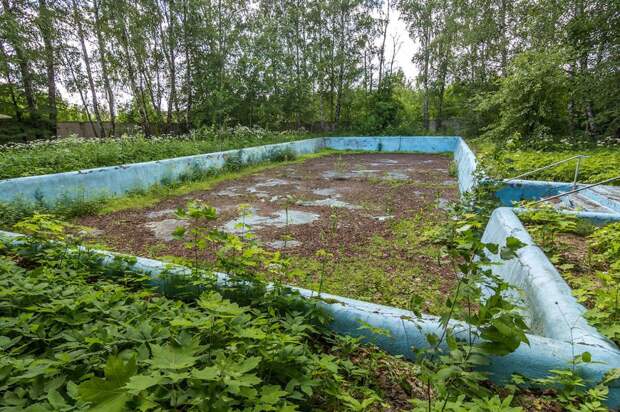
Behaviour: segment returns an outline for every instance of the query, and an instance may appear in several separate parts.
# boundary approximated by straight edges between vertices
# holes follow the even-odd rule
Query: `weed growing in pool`
[[[311,304],[280,288],[264,290],[244,306],[230,299],[227,289],[216,293],[211,282],[201,282],[197,295],[182,298],[164,297],[146,284],[147,278],[123,265],[103,267],[97,255],[70,253],[58,242],[27,241],[18,243],[0,243],[0,304],[3,320],[0,324],[0,345],[2,349],[0,383],[3,392],[0,408],[16,410],[103,410],[112,412],[126,410],[296,410],[308,408],[332,411],[371,405],[381,398],[375,383],[366,379],[373,372],[356,366],[346,356],[338,357],[325,352],[325,339],[339,340],[323,327],[328,319]],[[21,225],[39,239],[62,232],[58,223],[41,216]],[[201,219],[203,210],[197,216],[196,207],[187,212]],[[201,279],[209,278],[209,272],[200,272]],[[360,345],[352,340],[352,352]]]
[[[481,242],[480,235],[485,222],[483,214],[463,213],[456,216],[443,239],[445,251],[451,259],[459,277],[453,293],[445,301],[446,308],[440,320],[442,327],[440,333],[427,335],[429,349],[417,349],[417,363],[421,367],[422,379],[426,384],[427,401],[416,400],[413,405],[420,410],[443,410],[452,402],[458,402],[462,395],[491,402],[490,392],[482,383],[487,377],[477,369],[488,362],[487,356],[502,356],[515,350],[523,343],[529,343],[525,334],[527,327],[517,305],[508,296],[506,291],[512,287],[490,272],[487,252],[510,258],[523,244],[515,238],[509,238],[504,248]],[[410,302],[415,314],[422,312],[414,306],[421,303],[424,299],[413,296]],[[455,318],[465,321],[465,325],[452,323]]]
[[[570,285],[575,296],[588,309],[585,315],[590,324],[594,326],[602,333],[617,343],[620,343],[620,223],[612,223],[597,229],[586,221],[571,215],[563,214],[548,208],[544,209],[521,213],[520,217],[534,238]],[[579,257],[568,252],[576,248],[580,243],[585,255]]]
[[[586,386],[586,381],[577,373],[575,368],[579,365],[592,362],[591,355],[586,352],[574,358],[572,368],[559,370],[552,370],[548,377],[533,380],[534,384],[546,387],[553,387],[557,388],[556,401],[568,411],[595,411],[605,412],[609,410],[604,404],[609,391],[608,385],[614,380],[620,378],[620,368],[607,374],[600,383],[589,389],[585,390]],[[519,384],[526,382],[521,377],[514,377]]]
[[[209,229],[202,224],[217,219],[217,213],[216,209],[197,201],[192,201],[187,204],[186,208],[179,208],[176,212],[177,217],[188,222],[188,226],[178,226],[173,233],[174,237],[181,240],[188,240],[184,243],[184,247],[192,251],[193,259],[193,266],[194,270],[199,270],[201,259],[200,253],[206,249],[209,243],[216,242],[219,238],[218,233]]]
[[[296,159],[297,155],[293,149],[288,147],[281,149],[277,149],[271,152],[268,157],[270,162],[278,162],[291,161]]]

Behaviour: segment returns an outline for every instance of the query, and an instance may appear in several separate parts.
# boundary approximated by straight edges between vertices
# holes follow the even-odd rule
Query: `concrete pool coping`
[[[527,245],[513,259],[490,266],[492,271],[513,284],[524,285],[530,303],[529,314],[533,328],[542,335],[528,335],[530,345],[522,345],[514,352],[504,357],[494,357],[488,368],[496,382],[507,382],[513,372],[532,377],[544,377],[553,369],[565,369],[571,364],[575,355],[590,351],[595,362],[576,366],[590,385],[601,379],[606,371],[620,367],[620,350],[588,324],[583,315],[584,309],[572,296],[570,289],[544,254],[533,242],[512,210],[508,208],[500,208],[493,212],[482,239],[490,243],[503,244],[508,236],[516,236]],[[173,181],[197,168],[202,170],[222,168],[227,159],[237,157],[244,163],[264,160],[281,150],[290,150],[298,154],[313,153],[322,149],[392,152],[453,153],[457,168],[459,190],[463,195],[477,185],[475,155],[462,138],[454,136],[396,136],[392,137],[338,137],[320,138],[148,162],[79,171],[4,180],[0,181],[0,201],[56,201],[64,198],[91,199],[103,196],[119,196],[134,190],[147,188],[165,181]],[[334,316],[333,329],[338,332],[366,338],[391,353],[413,358],[412,346],[425,347],[427,334],[441,329],[438,318],[425,315],[422,320],[411,321],[416,318],[411,312],[337,296],[321,295],[345,304],[320,303],[321,307]],[[545,196],[551,191],[563,190],[565,183],[524,181],[515,184],[502,201],[510,201],[510,196]],[[375,327],[386,328],[392,333],[392,339],[359,330],[359,320],[364,320]],[[138,257],[137,268],[162,272],[164,263]],[[612,407],[620,406],[620,381],[611,385],[608,404]],[[315,292],[293,288],[308,298]],[[467,329],[467,325],[455,322],[455,326]]]
[[[492,271],[509,283],[518,287],[524,291],[527,304],[527,316],[530,322],[530,329],[543,336],[568,342],[572,341],[617,351],[617,346],[597,331],[594,327],[590,326],[584,316],[586,310],[573,295],[570,287],[542,250],[533,240],[513,209],[506,207],[494,209],[481,240],[486,243],[492,243],[504,246],[508,237],[515,237],[526,245],[516,252],[516,257],[504,262],[498,255],[488,252],[487,256],[497,264],[491,266]]]

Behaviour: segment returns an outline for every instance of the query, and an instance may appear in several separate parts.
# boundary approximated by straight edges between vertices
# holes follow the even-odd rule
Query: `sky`
[[[400,12],[396,9],[392,9],[391,12],[393,17],[388,25],[387,58],[388,63],[391,60],[393,43],[392,39],[395,36],[401,44],[396,55],[395,61],[395,65],[401,68],[408,80],[413,81],[417,74],[417,70],[412,61],[414,54],[417,49],[417,44],[410,37],[405,22],[400,19]]]

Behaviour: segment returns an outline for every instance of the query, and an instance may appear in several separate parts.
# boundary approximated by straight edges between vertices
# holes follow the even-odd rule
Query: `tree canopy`
[[[604,0],[563,0],[556,2],[489,0],[285,0],[276,2],[268,0],[0,0],[0,110],[20,122],[34,126],[33,136],[55,134],[56,123],[66,117],[85,119],[95,124],[110,122],[107,134],[116,134],[115,124],[121,121],[139,124],[146,135],[185,130],[204,125],[226,126],[239,124],[277,130],[303,127],[319,131],[353,130],[362,133],[409,133],[454,131],[468,136],[482,135],[524,143],[565,139],[593,143],[620,138],[620,5]],[[396,10],[407,25],[410,36],[418,47],[414,57],[418,73],[401,73],[393,62],[399,46],[389,53],[388,25],[393,23]],[[61,98],[61,92],[78,94],[81,105],[77,112]]]

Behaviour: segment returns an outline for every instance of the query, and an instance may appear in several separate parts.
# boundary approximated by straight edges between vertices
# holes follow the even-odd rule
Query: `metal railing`
[[[581,160],[590,156],[582,155],[581,154],[562,160],[558,161],[542,167],[535,169],[514,177],[504,180],[504,182],[508,182],[522,178],[531,175],[540,171],[548,169],[570,161],[576,159],[577,160],[573,182],[573,188],[576,188],[579,171]]]
[[[532,203],[529,205],[535,205],[540,203],[558,198],[575,193],[597,186],[612,182],[613,181],[620,180],[620,176],[615,176],[617,177],[610,178],[603,181],[577,188],[567,192],[545,198]]]

